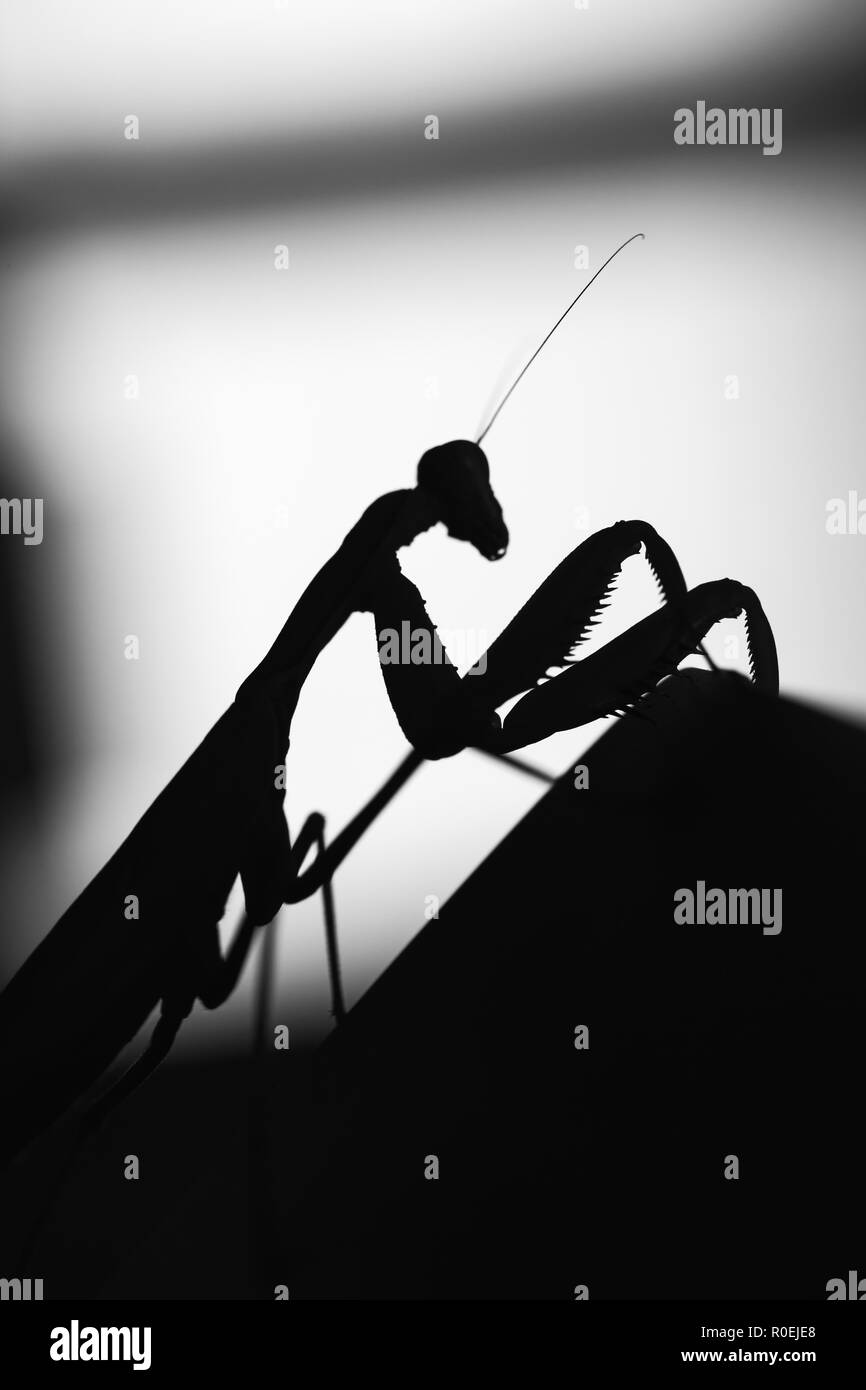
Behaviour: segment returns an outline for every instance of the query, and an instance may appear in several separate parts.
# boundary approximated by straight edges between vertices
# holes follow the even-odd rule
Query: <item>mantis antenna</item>
[[[525,374],[556,330],[574,307],[586,291],[616,256],[636,239],[645,239],[645,233],[636,233],[623,242],[603,263],[564,311],[525,364],[504,395],[475,442],[480,445],[507,401]],[[696,649],[706,660],[713,671],[717,671],[718,667],[707,650],[705,644],[701,641]]]
[[[636,233],[626,240],[608,257],[558,319],[519,373],[505,394],[476,441],[480,445],[507,401],[533,362],[556,330],[586,291],[615,257],[634,240],[645,237],[643,233]]]

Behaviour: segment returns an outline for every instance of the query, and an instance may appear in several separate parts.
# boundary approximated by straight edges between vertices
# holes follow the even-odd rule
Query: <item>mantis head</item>
[[[491,488],[488,461],[483,451],[476,443],[465,440],[456,440],[427,450],[419,461],[417,473],[418,486],[431,497],[439,518],[452,538],[468,541],[488,560],[500,559],[505,553],[510,539],[504,522],[502,509]]]

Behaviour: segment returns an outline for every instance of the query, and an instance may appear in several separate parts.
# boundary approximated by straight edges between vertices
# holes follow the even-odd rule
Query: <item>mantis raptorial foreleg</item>
[[[377,635],[407,627],[414,637],[427,635],[420,648],[434,654],[431,661],[382,661],[383,676],[398,722],[412,745],[427,758],[446,757],[470,745],[494,752],[510,753],[551,735],[634,706],[688,655],[698,649],[703,637],[718,620],[745,612],[756,681],[777,688],[778,676],[773,637],[754,592],[732,580],[719,580],[688,591],[672,551],[647,522],[619,522],[576,548],[549,576],[476,666],[461,678],[443,650],[418,590],[396,567],[381,574],[381,590],[374,605]],[[576,660],[572,651],[586,638],[604,610],[624,559],[642,548],[657,577],[666,604],[592,655]],[[501,725],[495,707],[527,690]],[[537,686],[550,667],[569,665],[569,670]]]

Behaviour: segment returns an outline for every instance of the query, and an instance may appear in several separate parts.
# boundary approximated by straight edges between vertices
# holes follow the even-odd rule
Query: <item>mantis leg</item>
[[[687,591],[676,557],[661,537],[644,521],[620,522],[589,538],[562,562],[532,596],[476,666],[462,680],[446,656],[417,589],[397,570],[382,585],[374,608],[384,679],[398,722],[415,749],[425,758],[446,757],[469,745],[503,754],[635,704],[690,653],[697,650],[707,632],[719,619],[745,612],[752,673],[756,684],[778,691],[778,668],[772,632],[755,593],[733,580],[719,580]],[[623,561],[643,548],[666,601],[665,605],[593,655],[578,661],[573,653],[602,616]],[[411,638],[428,635],[418,648],[431,654],[432,659],[414,661],[404,642],[396,643],[397,660],[385,661],[384,632],[401,634],[407,625]],[[529,689],[501,725],[495,709],[505,701]],[[550,667],[565,665],[571,669],[538,686]]]
[[[290,846],[288,831],[281,807],[278,814],[282,829],[270,846],[274,859],[261,861],[262,879],[248,864],[246,881],[251,884],[247,894],[247,909],[225,957],[221,957],[218,933],[215,927],[207,934],[198,938],[206,943],[196,965],[197,994],[205,1008],[215,1009],[228,999],[236,986],[246,961],[257,926],[268,926],[285,902],[290,901],[302,867],[313,845],[324,850],[324,818],[317,812],[308,816],[294,844]]]
[[[493,707],[477,689],[472,676],[461,678],[447,654],[417,588],[403,575],[395,561],[395,568],[375,598],[374,613],[381,668],[390,702],[405,737],[422,758],[433,760],[453,755],[466,747],[484,739],[500,727]]]
[[[557,731],[563,731],[619,711],[627,712],[679,665],[718,620],[745,612],[750,646],[750,660],[755,683],[774,693],[778,691],[778,671],[773,635],[754,592],[727,578],[698,586],[687,593],[683,603],[667,604],[597,651],[524,696],[510,712],[494,747],[507,751],[522,748]]]
[[[163,1001],[161,1013],[146,1049],[127,1070],[87,1111],[84,1117],[84,1123],[87,1129],[96,1129],[108,1114],[144,1082],[168,1054],[182,1024],[190,1011],[193,1001],[191,997],[183,1000],[167,999]]]
[[[497,707],[536,684],[551,666],[566,664],[572,648],[586,638],[602,614],[624,560],[644,548],[665,598],[681,605],[687,588],[672,550],[645,521],[620,522],[590,537],[557,566],[472,670],[461,678],[448,658],[417,589],[402,573],[396,561],[380,577],[373,610],[386,689],[401,728],[413,747],[425,758],[447,757],[467,746],[480,746],[492,751],[503,751]]]

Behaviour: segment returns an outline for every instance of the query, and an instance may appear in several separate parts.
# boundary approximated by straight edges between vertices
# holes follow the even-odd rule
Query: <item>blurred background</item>
[[[108,857],[229,702],[269,646],[303,588],[371,499],[412,482],[423,449],[454,437],[475,437],[515,372],[608,253],[636,230],[646,233],[605,272],[545,350],[484,442],[513,543],[496,566],[434,531],[402,557],[438,624],[465,639],[471,656],[493,639],[552,567],[587,534],[620,518],[645,517],[672,543],[690,583],[730,575],[756,588],[776,632],[784,692],[859,714],[866,704],[864,536],[827,534],[827,503],[866,490],[863,462],[864,126],[861,93],[866,12],[856,0],[587,0],[434,0],[385,3],[155,0],[6,0],[0,36],[0,315],[0,496],[44,498],[43,544],[0,536],[4,670],[0,983],[5,982]],[[351,1004],[541,793],[542,785],[470,752],[419,772],[342,868],[334,882],[347,995]],[[286,808],[293,832],[317,808],[335,834],[407,751],[384,694],[371,617],[355,616],[320,660],[302,697],[293,732]],[[320,900],[282,912],[273,1019],[317,1037],[331,1025]],[[783,153],[770,159],[757,147],[680,148],[673,143],[674,110],[697,104],[783,108]],[[219,1015],[194,1014],[177,1051],[243,1040],[250,1031],[250,973]],[[600,643],[657,603],[644,561],[628,561]],[[599,723],[529,749],[536,765],[559,774],[604,730]],[[723,623],[709,643],[720,663],[746,669],[741,627]],[[221,930],[229,936],[243,905],[236,891]],[[587,865],[574,861],[575,922]],[[139,659],[125,658],[128,636],[139,638]]]

